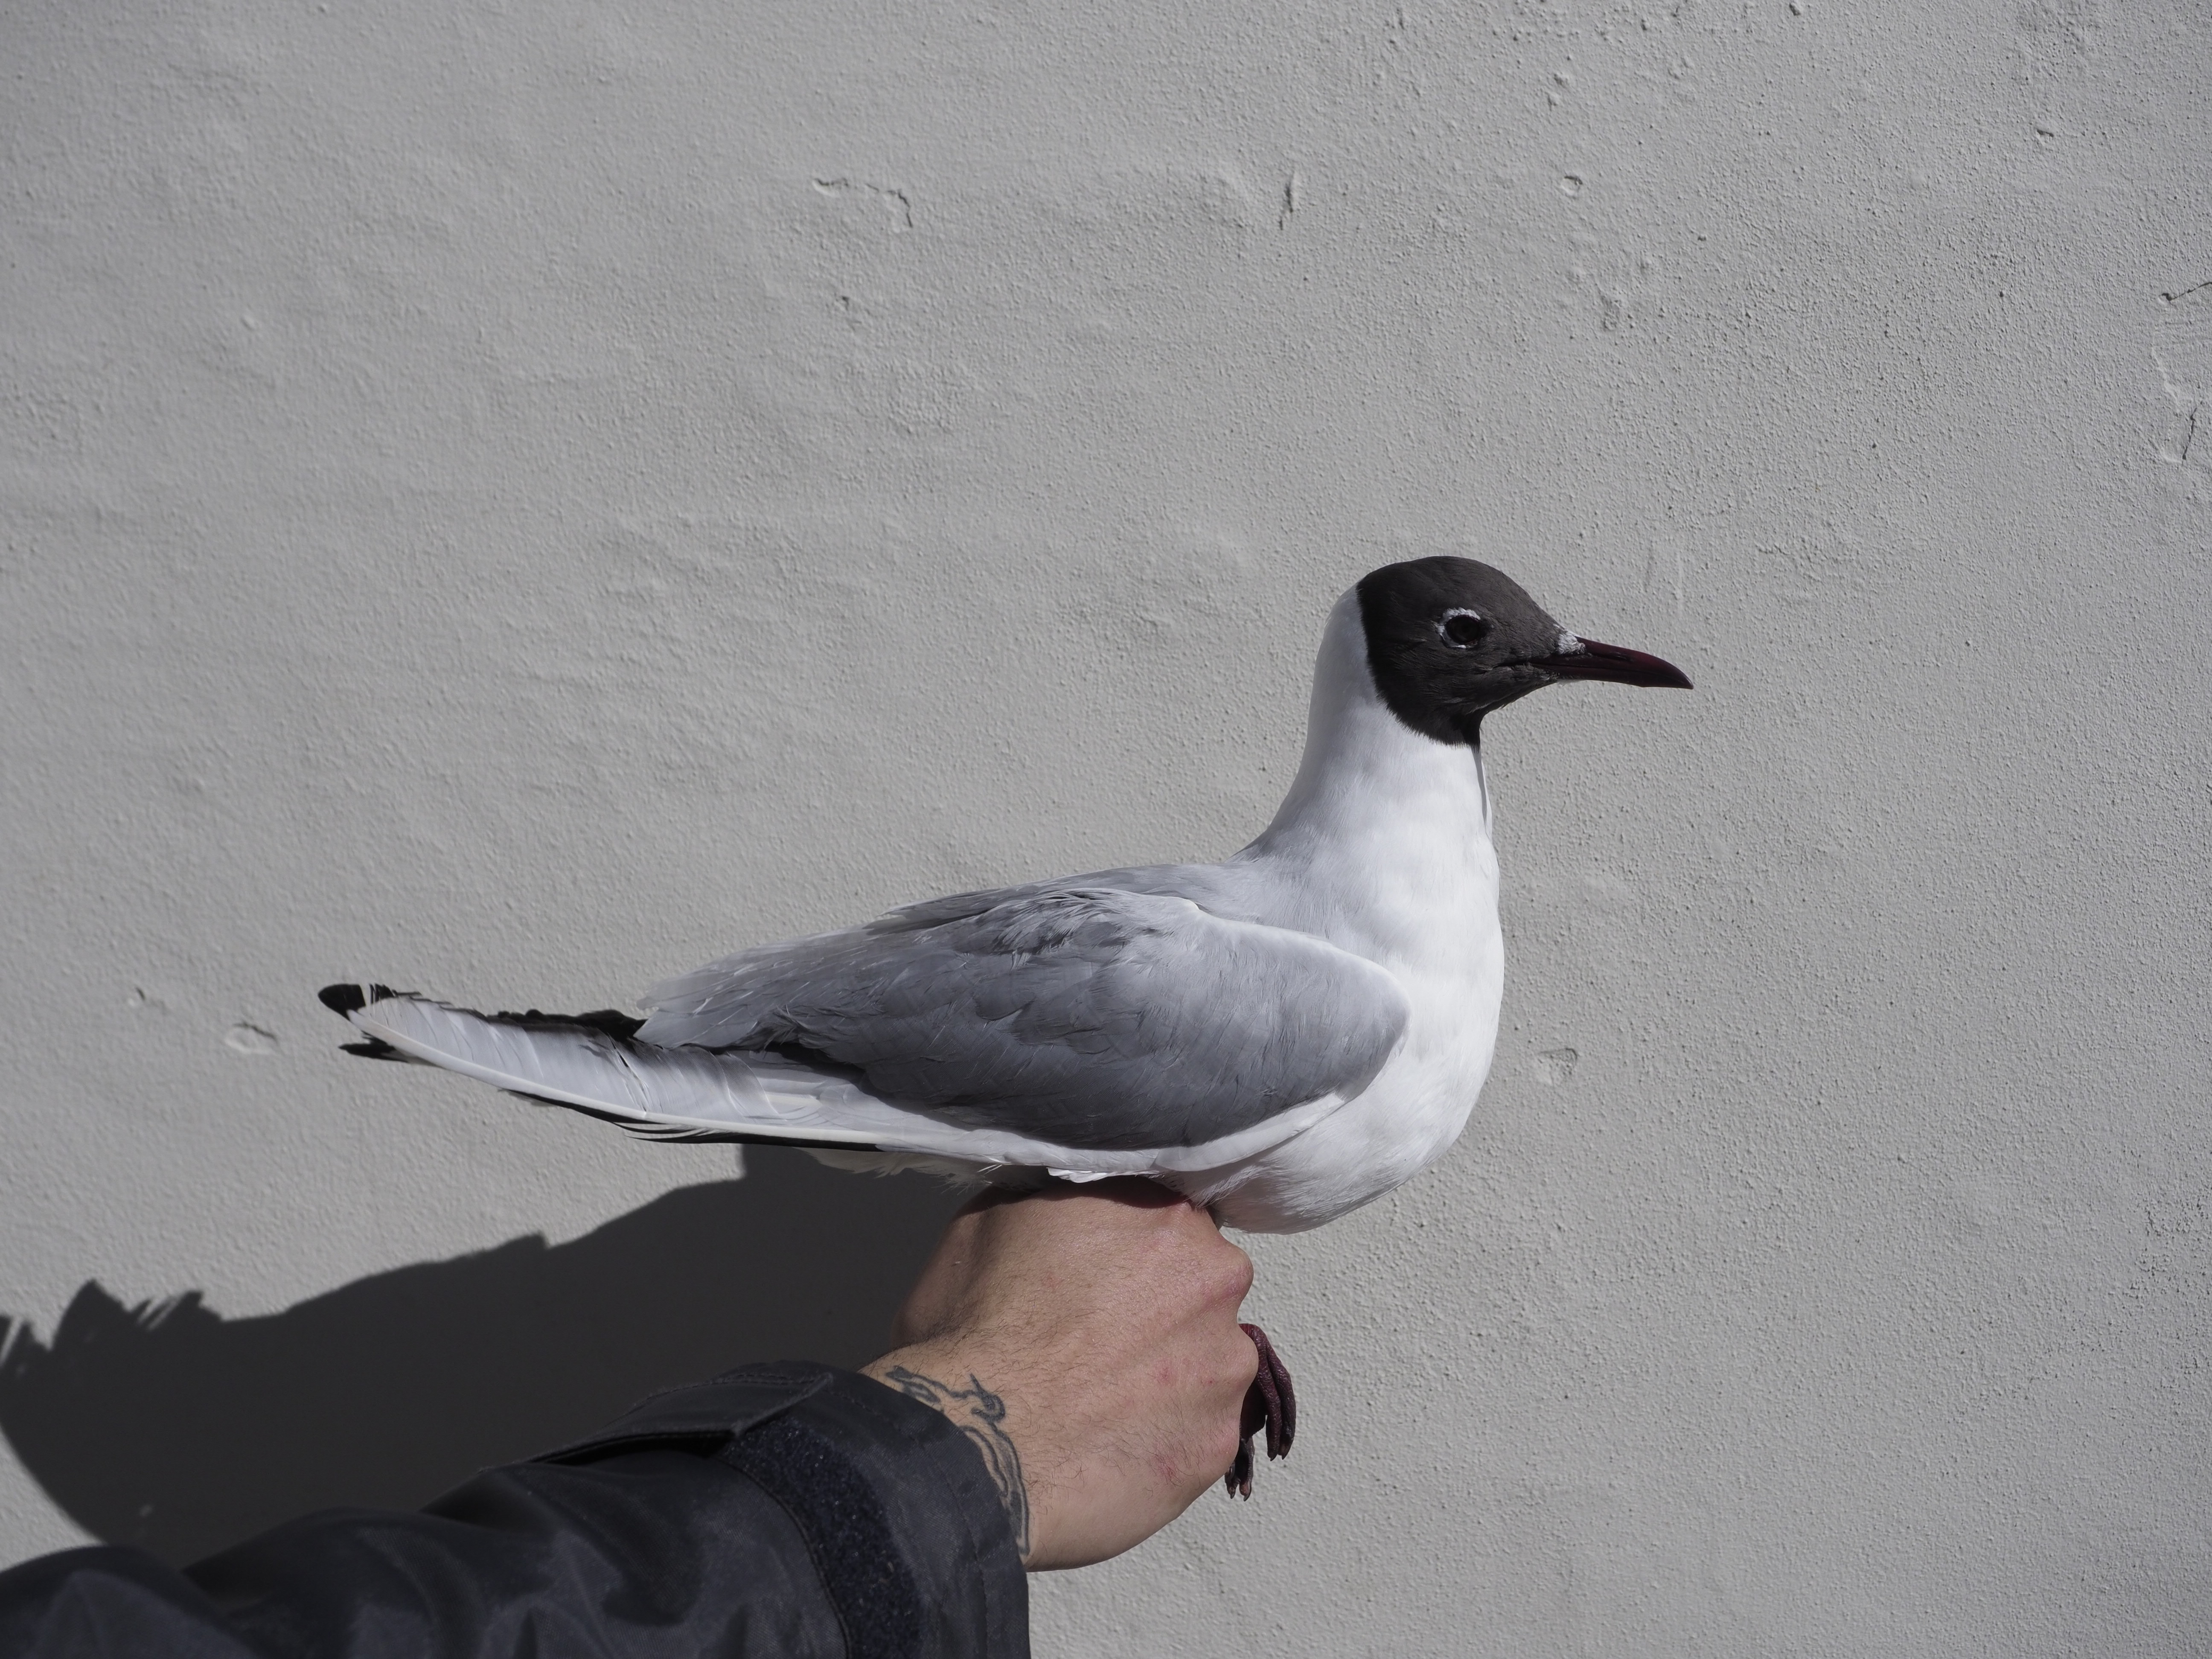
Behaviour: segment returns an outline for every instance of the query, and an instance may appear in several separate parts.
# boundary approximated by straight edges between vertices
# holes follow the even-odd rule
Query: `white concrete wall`
[[[361,975],[503,1006],[602,1006],[714,953],[962,885],[1232,848],[1265,821],[1297,750],[1310,653],[1329,599],[1375,563],[1460,549],[1508,568],[1571,626],[1680,660],[1695,695],[1562,689],[1492,722],[1511,970],[1498,1069],[1462,1144],[1410,1189],[1316,1236],[1260,1243],[1257,1308],[1297,1365],[1305,1436],[1246,1508],[1215,1500],[1123,1563],[1036,1585],[1042,1655],[2169,1655],[2212,1650],[2205,711],[2212,544],[2212,27],[2191,0],[1170,4],[162,4],[86,1],[3,13],[1,860],[0,1310],[18,1318],[0,1406],[27,1469],[0,1454],[0,1560],[106,1531],[180,1549],[294,1500],[413,1496],[665,1370],[781,1343],[857,1358],[936,1216],[932,1192],[650,1146],[450,1079],[345,1060],[315,988]],[[125,1305],[200,1291],[167,1321],[55,1322],[88,1280]],[[331,1449],[373,1429],[392,1456],[436,1442],[396,1485]],[[373,1278],[541,1233],[495,1257]]]

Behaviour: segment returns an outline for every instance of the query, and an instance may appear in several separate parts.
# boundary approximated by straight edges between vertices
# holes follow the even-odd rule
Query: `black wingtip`
[[[370,1037],[359,1042],[339,1044],[342,1052],[362,1058],[379,1060],[407,1061],[410,1057],[392,1045],[380,1039]]]
[[[359,984],[338,983],[324,987],[318,994],[319,999],[324,1005],[343,1017],[349,1018],[355,1012],[369,1004],[404,994],[380,983],[371,984],[364,990]]]
[[[358,983],[337,983],[325,986],[318,993],[319,1000],[327,1007],[338,1015],[347,1018],[367,1004],[368,999]]]

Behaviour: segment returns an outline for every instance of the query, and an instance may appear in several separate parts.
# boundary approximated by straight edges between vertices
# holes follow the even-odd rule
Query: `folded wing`
[[[1402,992],[1383,969],[1313,936],[1214,914],[1176,894],[1071,882],[978,894],[912,907],[866,927],[737,954],[653,988],[641,1043],[775,1060],[846,1078],[867,1097],[949,1126],[1097,1151],[1195,1146],[1242,1133],[1304,1103],[1357,1094],[1397,1046],[1408,1014]]]

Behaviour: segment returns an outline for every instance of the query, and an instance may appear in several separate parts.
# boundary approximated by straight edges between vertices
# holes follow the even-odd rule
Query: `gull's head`
[[[1565,679],[1607,680],[1629,684],[1690,689],[1691,682],[1680,670],[1654,655],[1578,638],[1553,618],[1514,580],[1492,567],[1462,557],[1434,556],[1386,566],[1366,575],[1355,588],[1370,668],[1378,693],[1393,713],[1413,731],[1443,743],[1474,743],[1483,715],[1543,686]]]

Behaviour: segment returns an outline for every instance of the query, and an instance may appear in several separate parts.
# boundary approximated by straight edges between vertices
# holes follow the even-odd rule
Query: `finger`
[[[963,1206],[956,1218],[979,1214],[1037,1195],[1034,1193],[1006,1187],[987,1186]]]
[[[904,1300],[893,1322],[893,1342],[899,1346],[928,1338],[951,1322],[975,1284],[989,1247],[987,1231],[990,1220],[988,1212],[972,1206],[953,1218]]]
[[[1255,1282],[1255,1270],[1250,1256],[1241,1249],[1233,1245],[1226,1245],[1226,1254],[1222,1257],[1219,1268],[1221,1293],[1232,1307],[1240,1306]]]
[[[1158,1211],[1189,1205],[1186,1198],[1155,1181],[1138,1176],[1117,1176],[1079,1183],[1055,1180],[1029,1196],[1050,1202],[1074,1202],[1079,1205],[1102,1201],[1133,1212]]]

